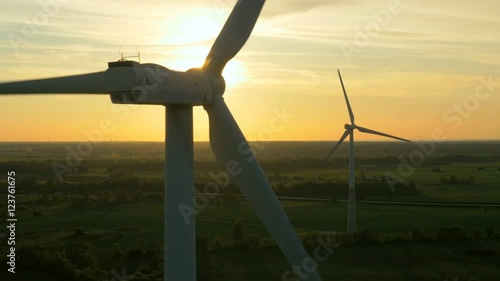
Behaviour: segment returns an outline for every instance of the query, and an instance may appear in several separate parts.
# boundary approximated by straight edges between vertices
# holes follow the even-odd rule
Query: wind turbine
[[[173,71],[156,64],[142,64],[131,61],[110,62],[106,71],[54,78],[5,83],[0,84],[0,94],[109,94],[112,102],[118,104],[133,104],[162,105],[166,107],[165,178],[165,206],[164,211],[165,227],[164,231],[165,251],[164,281],[196,281],[195,220],[185,221],[181,206],[194,209],[193,132],[193,106],[203,106],[209,116],[210,138],[211,147],[218,161],[226,170],[277,243],[283,253],[293,267],[302,267],[310,259],[287,216],[280,204],[260,165],[251,151],[247,142],[226,104],[222,96],[225,90],[225,83],[222,72],[227,62],[237,54],[246,42],[252,31],[264,4],[265,0],[238,0],[211,49],[202,67],[191,69],[185,72]],[[307,275],[307,280],[321,281],[319,274],[315,271]],[[244,154],[240,152],[243,147],[248,152]]]
[[[366,133],[382,136],[399,140],[407,142],[411,142],[409,140],[402,138],[383,133],[359,126],[355,125],[355,118],[349,101],[347,95],[341,75],[338,69],[338,75],[340,80],[344,95],[350,119],[351,124],[345,124],[344,127],[346,129],[344,133],[340,139],[327,156],[327,160],[331,158],[331,157],[340,145],[346,138],[348,136],[350,137],[349,144],[349,184],[348,201],[348,205],[347,228],[348,232],[356,232],[356,224],[355,179],[354,150],[354,130],[356,129],[361,132]]]

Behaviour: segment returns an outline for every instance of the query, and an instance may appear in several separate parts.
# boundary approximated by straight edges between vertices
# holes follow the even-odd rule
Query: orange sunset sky
[[[229,63],[224,72],[227,88],[224,97],[248,140],[338,140],[344,129],[348,116],[336,70],[341,70],[358,125],[410,139],[431,139],[435,129],[443,130],[447,139],[500,139],[500,53],[500,2],[496,0],[457,1],[403,0],[306,0],[268,0],[251,37],[239,54]],[[236,1],[226,0],[187,0],[183,1],[147,0],[108,1],[86,0],[20,0],[1,2],[0,35],[0,82],[100,71],[107,69],[107,62],[119,60],[120,45],[126,56],[134,54],[136,45],[140,45],[141,61],[157,63],[172,69],[183,70],[201,66],[212,44]],[[0,141],[85,141],[85,132],[98,129],[101,120],[110,120],[113,130],[104,134],[104,140],[135,141],[162,141],[164,137],[164,108],[160,106],[114,106],[107,95],[41,95],[5,96],[0,97]],[[195,141],[208,141],[208,119],[202,107],[196,107],[194,113]],[[385,140],[378,136],[356,134],[357,140]],[[276,121],[283,112],[289,116],[285,123]]]

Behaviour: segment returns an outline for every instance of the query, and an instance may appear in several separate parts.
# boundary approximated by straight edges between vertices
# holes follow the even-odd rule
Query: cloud
[[[263,11],[263,17],[272,17],[289,15],[294,14],[307,12],[311,10],[325,6],[339,6],[354,5],[358,1],[336,0],[277,0],[273,1],[267,1]]]

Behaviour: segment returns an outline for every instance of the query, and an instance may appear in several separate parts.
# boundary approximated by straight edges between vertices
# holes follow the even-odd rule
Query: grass
[[[95,240],[105,244],[115,239],[116,232],[124,228],[125,237],[123,243],[127,244],[138,239],[143,239],[152,245],[156,243],[162,243],[163,221],[163,203],[159,201],[143,201],[129,205],[97,207],[80,211],[71,210],[67,204],[53,205],[47,208],[36,207],[42,211],[41,217],[34,217],[30,209],[18,212],[18,219],[23,222],[19,231],[26,233],[36,228],[38,234],[45,234],[22,239],[23,243],[31,243],[35,244],[57,242],[72,235],[75,228],[81,228],[90,233],[103,232],[107,235],[95,235]],[[358,229],[365,229],[380,233],[399,231],[410,231],[417,228],[424,229],[436,229],[443,226],[460,225],[470,230],[477,229],[483,230],[490,225],[500,230],[500,209],[494,209],[484,212],[480,209],[458,208],[428,207],[384,206],[365,204],[358,204]],[[318,231],[344,231],[346,227],[346,203],[331,204],[285,202],[283,204],[295,228],[300,232],[313,230]],[[232,225],[237,218],[241,218],[246,225],[248,232],[257,233],[262,236],[268,236],[267,232],[253,210],[244,204],[237,208],[218,207],[213,204],[200,211],[197,216],[197,233],[211,237],[219,235],[225,238],[230,238]]]

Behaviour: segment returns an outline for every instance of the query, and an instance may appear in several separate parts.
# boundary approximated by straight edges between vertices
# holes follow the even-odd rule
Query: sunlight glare
[[[226,66],[223,72],[223,75],[226,82],[226,88],[232,88],[237,86],[243,82],[245,81],[246,77],[245,72],[245,68],[242,62],[236,59],[232,59],[234,60],[229,61]]]
[[[205,60],[215,39],[221,30],[224,23],[220,16],[209,9],[201,8],[185,11],[187,12],[181,16],[169,19],[164,25],[167,31],[166,36],[162,39],[161,44],[174,45],[176,50],[166,55],[169,59],[162,61],[163,65],[170,69],[180,71],[186,71],[191,68],[201,67]],[[237,60],[233,59],[226,66],[223,72],[227,87],[230,88],[237,86],[245,80],[245,69],[242,62]]]
[[[178,71],[186,71],[192,68],[196,68],[202,66],[209,49],[201,46],[197,47],[189,47],[187,52],[183,51],[175,55],[176,59],[160,61],[162,62],[160,63],[170,69]],[[236,59],[232,59],[232,60],[228,62],[222,74],[226,82],[226,88],[232,88],[237,86],[242,83],[246,79],[245,70],[244,64],[240,61]],[[181,53],[185,53],[182,56]]]
[[[159,43],[169,45],[180,45],[199,44],[205,41],[215,39],[222,28],[223,23],[219,22],[218,18],[211,10],[204,8],[198,8],[185,11],[182,15],[177,16],[173,18],[170,18],[161,26],[166,30],[165,35]]]

